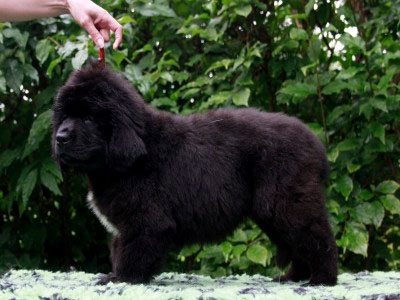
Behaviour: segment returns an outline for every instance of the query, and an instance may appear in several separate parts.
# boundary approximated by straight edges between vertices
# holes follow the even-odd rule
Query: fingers
[[[110,39],[110,31],[115,32],[115,40],[113,46],[114,50],[118,49],[122,41],[123,29],[122,27],[108,12],[89,0],[84,1],[82,0],[68,0],[69,10],[74,19],[87,31],[96,45],[102,49],[104,46],[104,42],[108,42]]]
[[[102,34],[98,31],[93,22],[90,18],[89,18],[84,21],[81,24],[84,29],[88,32],[94,42],[98,47],[103,48],[104,46],[104,40]]]
[[[115,34],[115,41],[113,45],[113,49],[116,50],[120,45],[122,41],[123,32],[123,28],[115,19],[110,16],[110,19],[109,24],[110,28]]]
[[[123,29],[121,25],[119,25],[117,29],[115,31],[115,41],[113,45],[113,49],[116,50],[120,45],[122,41],[123,31]]]
[[[110,39],[110,30],[114,32],[115,34],[115,41],[113,45],[113,49],[116,50],[120,45],[122,41],[122,34],[123,30],[122,26],[108,13],[106,12],[96,18],[92,25],[94,26],[97,32],[96,26],[98,28],[99,28],[100,33],[104,41],[108,42]],[[98,43],[96,42],[99,38],[95,39],[94,38],[95,43],[100,47]],[[90,34],[89,30],[85,27],[86,31],[87,29],[89,33]]]
[[[108,29],[100,29],[100,33],[102,36],[105,42],[108,42],[110,39],[110,33]]]

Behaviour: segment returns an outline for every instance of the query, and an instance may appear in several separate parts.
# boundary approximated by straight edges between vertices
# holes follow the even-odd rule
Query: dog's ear
[[[146,147],[143,141],[137,134],[134,129],[123,126],[124,127],[115,127],[112,132],[108,147],[108,164],[110,169],[122,172],[129,170],[137,159],[141,156],[147,153]]]

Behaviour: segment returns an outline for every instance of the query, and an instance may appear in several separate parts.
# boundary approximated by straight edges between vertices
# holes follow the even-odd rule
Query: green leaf
[[[337,147],[338,147],[340,151],[348,151],[357,150],[359,147],[359,141],[356,139],[349,138],[351,139],[346,139],[343,141],[339,143]]]
[[[230,254],[233,248],[232,244],[230,242],[226,241],[224,242],[220,245],[220,246],[225,259],[225,262],[227,262]]]
[[[308,54],[309,58],[313,61],[315,61],[319,60],[319,56],[321,52],[321,41],[316,37],[314,35],[310,41],[308,49]]]
[[[385,129],[383,125],[377,122],[372,122],[368,127],[369,131],[371,132],[374,137],[379,138],[382,143],[385,144]]]
[[[189,89],[185,90],[185,91],[182,96],[184,98],[191,98],[191,97],[200,95],[200,88],[193,88]]]
[[[331,82],[326,86],[323,88],[322,93],[326,95],[330,95],[336,93],[338,93],[345,89],[350,89],[349,84],[340,80],[336,80],[332,82]]]
[[[338,80],[342,79],[343,80],[349,79],[354,77],[360,70],[360,68],[356,67],[351,67],[347,68],[343,68],[339,73],[337,77]]]
[[[327,154],[328,160],[333,163],[334,163],[339,155],[339,148],[337,147],[335,147],[331,149]]]
[[[22,65],[18,64],[19,63],[15,60],[10,60],[6,75],[6,80],[7,84],[10,88],[14,90],[15,93],[19,94],[20,92],[20,87],[24,78],[24,73]]]
[[[316,0],[309,0],[307,4],[305,6],[305,12],[307,16],[308,16],[313,9],[315,1]]]
[[[384,209],[381,203],[377,201],[373,201],[371,205],[372,205],[372,213],[373,211],[372,218],[372,223],[376,226],[374,227],[379,228],[383,220],[384,216]]]
[[[163,98],[157,98],[152,101],[151,104],[154,107],[160,107],[164,106],[169,107],[171,108],[176,107],[177,104],[176,101],[175,101],[171,99],[166,97],[161,97]]]
[[[373,105],[372,106],[378,109],[387,113],[388,111],[386,103],[384,100],[374,99],[369,102]]]
[[[369,190],[363,189],[362,190],[360,194],[360,198],[364,201],[367,201],[373,198],[374,194]]]
[[[57,58],[59,59],[52,60],[46,72],[50,79],[51,77],[52,79],[52,74],[55,67],[62,61],[61,58]]]
[[[301,68],[301,70],[304,76],[307,76],[308,70],[315,68],[318,64],[319,63],[315,62],[314,63],[307,65]]]
[[[371,203],[363,203],[359,205],[354,209],[354,213],[353,213],[356,220],[364,224],[374,224],[376,228],[379,228],[381,224],[384,217],[384,209],[381,203],[377,201],[375,201]]]
[[[249,230],[246,230],[247,241],[250,242],[248,241],[253,241],[257,239],[260,235],[261,233],[261,229],[257,227],[254,228]]]
[[[26,177],[19,180],[22,184],[21,191],[22,189],[22,209],[21,214],[26,209],[29,198],[36,184],[37,178],[38,173],[36,169],[34,169],[29,172],[26,176]]]
[[[19,50],[17,50],[15,54],[15,55],[19,60],[22,64],[25,64],[25,53],[23,51]]]
[[[6,93],[6,80],[4,76],[2,71],[0,69],[0,92],[2,93]]]
[[[83,49],[78,51],[74,57],[72,59],[72,65],[74,69],[80,69],[84,63],[85,63],[88,58],[88,49],[86,48]]]
[[[141,68],[137,65],[133,64],[130,64],[126,66],[125,70],[125,74],[128,80],[132,82],[133,83],[137,83],[137,82],[142,80],[143,78],[142,72]]]
[[[248,106],[248,102],[250,95],[250,90],[249,88],[245,88],[243,89],[242,89],[238,92],[233,94],[233,103],[237,106]]]
[[[43,168],[41,168],[40,173],[40,179],[43,185],[45,186],[56,195],[62,195],[62,194],[60,190],[56,181],[55,176],[47,172],[47,170]]]
[[[193,255],[197,253],[201,248],[198,244],[194,244],[194,245],[187,246],[181,249],[180,253],[179,251],[179,256],[187,257]]]
[[[48,57],[51,50],[51,46],[50,41],[46,38],[39,41],[36,46],[36,56],[38,59],[41,65],[46,61]]]
[[[244,253],[246,251],[247,247],[245,244],[240,244],[235,246],[234,246],[232,250],[232,252],[233,256],[239,259],[243,252]]]
[[[348,249],[354,253],[364,255],[362,256],[367,257],[367,253],[369,236],[368,232],[364,225],[356,222],[346,223],[345,231],[340,241],[337,243],[343,247],[343,248]]]
[[[351,178],[347,175],[343,175],[338,178],[336,182],[336,190],[342,194],[345,198],[347,200],[349,196],[353,189],[353,182]]]
[[[354,37],[347,33],[343,33],[339,40],[344,46],[351,48],[355,48],[360,50],[365,51],[365,42],[360,38],[362,37],[358,36]]]
[[[359,115],[364,114],[365,118],[366,116],[367,120],[369,120],[372,114],[373,110],[373,106],[370,102],[366,103],[363,103],[360,107]]]
[[[234,10],[236,14],[246,17],[251,13],[252,9],[251,5],[247,5],[243,6],[237,6]]]
[[[46,133],[48,133],[50,128],[51,120],[51,110],[47,110],[38,116],[34,122],[33,122],[29,135],[22,157],[23,158],[30,154],[34,151],[39,148],[39,145],[42,140],[46,137]]]
[[[316,86],[310,84],[298,82],[294,82],[296,83],[291,83],[278,91],[282,93],[294,96],[299,96],[304,98],[310,95],[312,95],[317,93]]]
[[[118,22],[122,25],[131,23],[136,24],[136,22],[132,17],[128,15],[125,15],[120,18],[118,18]]]
[[[49,173],[55,176],[58,180],[62,181],[63,179],[63,178],[60,167],[54,160],[50,158],[46,158],[43,162],[42,160],[42,169],[46,170]]]
[[[400,184],[395,181],[391,180],[387,180],[382,182],[377,186],[376,191],[380,193],[387,194],[394,194],[396,191],[400,186]]]
[[[125,49],[121,51],[113,51],[113,57],[118,66],[120,65],[123,60],[127,57],[128,53],[128,49]]]
[[[8,29],[4,29],[3,33],[6,38],[14,38],[14,39],[18,44],[21,49],[25,49],[29,35],[29,33],[27,32],[21,33],[19,29],[15,28],[6,28]]]
[[[15,150],[5,149],[0,155],[0,170],[9,166],[18,158],[19,151]]]
[[[175,13],[172,9],[167,6],[162,5],[160,4],[156,4],[151,2],[151,3],[143,5],[137,6],[134,8],[138,11],[137,12],[144,16],[149,17],[159,16],[172,17],[176,17]]]
[[[232,96],[232,92],[228,91],[222,91],[213,95],[209,98],[207,102],[203,103],[201,108],[206,108],[212,106],[217,106],[222,104],[226,101]]]
[[[219,61],[218,61],[214,63],[207,69],[205,73],[208,73],[213,70],[218,68],[223,67],[226,69],[228,69],[229,65],[233,62],[232,61],[231,59],[224,59]]]
[[[247,242],[247,238],[246,234],[243,230],[239,228],[234,231],[233,235],[230,239],[231,241],[236,242]]]
[[[351,106],[349,105],[342,105],[334,108],[332,112],[330,113],[329,114],[327,118],[327,122],[329,125],[333,124],[334,121],[338,118],[345,113],[350,111],[351,110]]]
[[[306,40],[308,39],[308,35],[306,31],[304,29],[296,28],[292,28],[290,32],[290,38],[296,40]]]
[[[309,127],[314,134],[315,135],[322,141],[324,142],[326,141],[326,137],[323,126],[321,124],[315,123],[307,123],[306,125]]]
[[[353,162],[352,161],[348,161],[346,164],[347,170],[350,172],[348,173],[353,173],[360,169],[361,167],[361,165],[357,164],[353,164]]]
[[[62,48],[58,49],[58,52],[62,59],[64,59],[71,55],[75,50],[81,50],[85,48],[85,44],[83,43],[78,43],[68,40],[64,45]]]
[[[39,83],[39,76],[37,71],[33,66],[29,64],[25,64],[23,67],[25,75],[26,75],[32,79],[33,80],[37,82],[35,83]]]
[[[169,82],[173,82],[174,80],[171,74],[172,73],[166,72],[162,72],[160,76],[162,78],[168,81]]]
[[[263,265],[265,268],[267,260],[268,256],[268,251],[265,247],[258,244],[254,244],[249,247],[246,253],[248,259],[255,263]]]
[[[221,254],[222,250],[221,247],[216,245],[210,245],[212,246],[203,247],[203,249],[199,254],[197,257],[200,258],[215,258],[221,256],[222,252]]]
[[[392,213],[393,214],[399,214],[400,216],[400,201],[396,196],[389,194],[387,195],[381,196],[379,199],[386,209]]]

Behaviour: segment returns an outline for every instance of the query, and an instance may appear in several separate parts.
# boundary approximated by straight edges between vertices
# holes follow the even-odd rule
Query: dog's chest
[[[119,231],[117,227],[109,221],[105,215],[101,213],[94,199],[94,194],[90,191],[87,196],[87,202],[89,207],[97,217],[101,223],[105,228],[108,232],[115,236],[119,236]]]

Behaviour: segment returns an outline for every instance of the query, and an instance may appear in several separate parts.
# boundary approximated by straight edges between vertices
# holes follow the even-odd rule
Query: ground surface
[[[102,287],[94,283],[102,276],[80,272],[54,273],[39,270],[33,271],[19,270],[9,272],[0,277],[0,299],[92,299],[131,299],[138,300],[155,299],[159,300],[168,299],[194,299],[203,300],[224,299],[228,300],[239,299],[280,299],[284,300],[299,299],[325,299],[400,300],[400,272],[376,272],[372,273],[364,272],[356,274],[340,274],[338,285],[334,287],[304,287],[299,283],[282,284],[271,282],[270,278],[259,276],[232,276],[213,279],[209,277],[193,275],[170,273],[164,273],[158,276],[148,285],[110,284]]]

